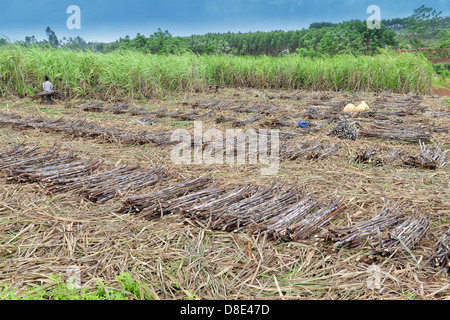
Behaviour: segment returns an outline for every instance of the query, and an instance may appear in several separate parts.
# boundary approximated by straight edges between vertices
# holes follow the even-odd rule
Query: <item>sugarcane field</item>
[[[125,46],[110,52],[98,52],[60,47],[6,43],[0,45],[0,299],[189,300],[448,300],[450,296],[450,267],[450,89],[447,71],[436,68],[448,68],[448,44],[433,52],[440,60],[418,50],[381,48],[378,53],[324,53],[320,56],[309,56],[300,49],[279,55],[242,53],[158,53],[129,48],[137,39],[121,39]],[[171,45],[191,45],[189,41],[165,35]]]
[[[99,279],[113,287],[118,274],[128,272],[145,284],[153,298],[180,299],[189,297],[218,299],[260,297],[320,298],[397,299],[406,291],[424,299],[445,298],[450,254],[448,243],[448,107],[444,98],[410,94],[346,93],[223,88],[217,93],[184,94],[167,101],[120,103],[120,113],[116,102],[83,101],[58,101],[50,106],[18,98],[3,99],[0,120],[2,136],[0,167],[2,175],[2,279],[24,287],[37,283],[46,283],[52,274],[63,273],[73,265],[79,268],[82,288],[90,288]],[[204,129],[213,128],[225,131],[229,122],[243,129],[255,128],[276,129],[280,131],[279,168],[276,175],[260,176],[260,164],[174,164],[171,160],[172,141],[170,131],[179,126],[190,131],[200,118]],[[356,114],[342,112],[348,101],[364,100],[371,108]],[[367,285],[372,265],[380,269],[380,281],[373,288]],[[356,137],[340,137],[342,124],[355,129]],[[298,118],[309,122],[309,128],[298,128]],[[241,122],[247,119],[259,119],[247,124]]]

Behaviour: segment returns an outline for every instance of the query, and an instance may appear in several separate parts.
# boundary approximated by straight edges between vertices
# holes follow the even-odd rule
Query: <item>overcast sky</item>
[[[309,27],[309,23],[326,21],[339,22],[354,19],[366,20],[370,17],[366,9],[371,5],[380,6],[382,19],[410,16],[414,10],[423,4],[443,12],[443,16],[449,16],[450,0],[395,0],[226,0],[194,0],[184,1],[178,0],[150,1],[136,0],[41,0],[37,1],[25,0],[0,0],[0,37],[7,37],[13,41],[23,39],[28,35],[33,35],[39,40],[46,38],[45,29],[48,25],[54,30],[59,38],[80,36],[89,41],[97,41],[110,42],[129,35],[133,38],[138,33],[148,36],[160,28],[168,31],[174,36],[179,35],[204,34],[210,32],[236,32],[286,30],[296,30]],[[81,29],[69,30],[66,22],[70,16],[67,12],[67,8],[72,5],[77,5],[81,12]]]

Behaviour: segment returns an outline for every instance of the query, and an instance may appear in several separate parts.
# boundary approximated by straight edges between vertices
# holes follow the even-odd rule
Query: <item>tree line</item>
[[[38,42],[34,36],[28,36],[22,41],[15,42],[25,46],[58,47],[74,50],[90,51],[107,53],[120,49],[130,49],[153,54],[180,54],[186,52],[201,54],[262,55],[274,55],[294,53],[312,57],[324,55],[333,55],[341,53],[350,53],[355,55],[375,53],[378,48],[392,48],[396,49],[419,48],[434,46],[448,47],[450,36],[449,29],[450,17],[442,17],[442,13],[425,6],[420,6],[410,17],[382,20],[380,29],[369,29],[365,21],[353,20],[339,23],[325,22],[312,23],[308,29],[285,31],[234,33],[210,33],[203,35],[195,35],[184,37],[172,36],[169,31],[163,31],[159,29],[148,37],[139,33],[133,38],[127,36],[111,43],[93,42],[87,42],[80,37],[59,39],[49,26],[46,30],[47,39]],[[7,39],[0,39],[0,45],[8,44]]]

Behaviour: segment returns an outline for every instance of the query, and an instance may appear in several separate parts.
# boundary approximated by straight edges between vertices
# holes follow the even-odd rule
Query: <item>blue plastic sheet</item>
[[[307,128],[310,123],[309,122],[299,121],[298,122],[298,127],[301,128]]]

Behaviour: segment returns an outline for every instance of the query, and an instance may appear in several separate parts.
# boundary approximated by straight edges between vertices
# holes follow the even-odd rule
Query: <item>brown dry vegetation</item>
[[[194,118],[203,121],[203,129],[216,128],[224,131],[237,125],[243,128],[280,128],[281,132],[295,133],[292,139],[282,140],[282,147],[294,148],[296,144],[313,140],[326,144],[334,143],[341,147],[338,152],[323,158],[283,158],[277,176],[280,182],[296,183],[317,199],[335,199],[342,196],[346,209],[322,230],[351,226],[374,217],[384,209],[403,199],[407,215],[417,211],[426,215],[431,222],[425,234],[415,246],[392,254],[380,255],[373,253],[367,245],[338,249],[320,236],[287,243],[269,241],[264,234],[254,235],[244,232],[224,232],[212,230],[181,214],[168,215],[158,219],[147,220],[143,215],[118,213],[127,195],[122,195],[102,204],[93,203],[71,192],[49,195],[41,184],[8,182],[4,171],[0,181],[0,284],[9,283],[23,291],[33,284],[50,284],[50,276],[65,272],[69,266],[80,266],[83,288],[93,288],[98,280],[110,287],[117,284],[116,276],[127,271],[138,281],[146,284],[155,299],[407,299],[449,299],[450,286],[443,267],[437,267],[427,260],[435,251],[441,238],[449,228],[449,176],[448,165],[432,170],[406,166],[398,160],[377,165],[355,163],[359,151],[378,144],[379,155],[383,156],[394,150],[403,150],[404,155],[417,155],[420,151],[419,144],[393,139],[360,138],[355,141],[326,136],[343,115],[340,111],[348,102],[358,103],[364,99],[372,109],[355,119],[364,130],[380,130],[384,128],[403,128],[431,136],[429,145],[440,144],[443,150],[449,150],[449,106],[445,98],[381,93],[287,92],[252,90],[225,89],[215,93],[174,95],[162,101],[129,102],[129,109],[138,109],[142,112],[84,111],[74,107],[90,101],[59,102],[53,105],[45,105],[12,97],[0,102],[1,112],[26,118],[37,117],[47,119],[86,120],[100,126],[134,132],[169,132],[180,127],[192,131]],[[144,167],[160,164],[167,169],[168,179],[132,194],[143,194],[170,186],[189,178],[207,176],[229,186],[251,183],[262,187],[272,183],[274,178],[261,176],[259,165],[236,166],[222,165],[174,165],[170,158],[171,146],[149,144],[133,145],[120,140],[75,135],[40,128],[30,129],[5,123],[2,116],[0,153],[20,142],[49,149],[55,144],[63,151],[73,151],[81,158],[104,159],[106,168],[113,168],[125,163],[138,164]],[[374,273],[370,269],[374,263],[380,270],[380,288],[371,288],[367,285]],[[308,129],[295,128],[298,120],[308,121],[316,125]],[[143,118],[153,118],[154,126],[138,121]],[[112,102],[106,102],[104,107],[113,106]]]

